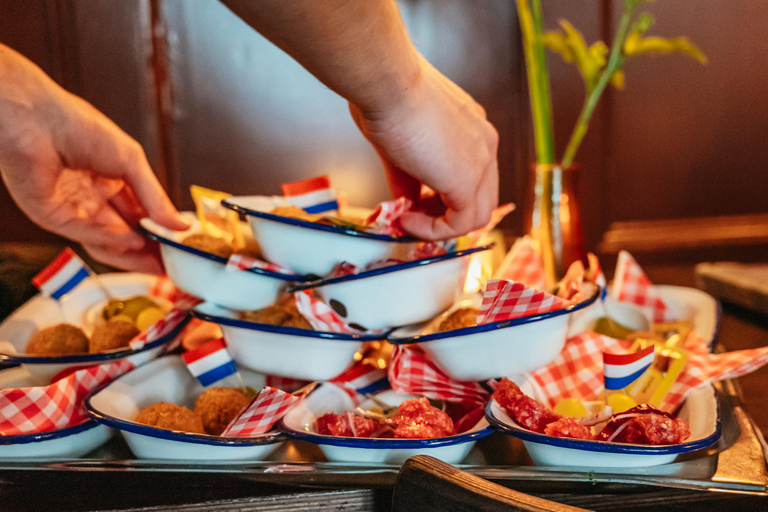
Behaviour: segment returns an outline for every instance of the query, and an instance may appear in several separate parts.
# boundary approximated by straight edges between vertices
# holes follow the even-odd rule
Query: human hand
[[[124,220],[142,212],[169,229],[187,229],[189,225],[172,204],[149,166],[141,146],[90,104],[62,89],[41,70],[21,55],[0,44],[0,173],[13,199],[30,219],[43,228],[80,243],[92,257],[115,267],[153,273],[162,272],[162,267],[156,255],[147,249],[145,240]]]
[[[484,109],[465,92],[420,57],[421,71],[414,85],[403,92],[402,97],[379,106],[363,108],[350,104],[352,116],[365,137],[374,145],[384,164],[390,189],[395,197],[406,196],[414,201],[414,210],[401,216],[401,226],[408,232],[423,239],[436,240],[454,237],[482,227],[489,221],[491,212],[498,204],[498,164],[497,160],[498,134],[492,125],[487,121]],[[422,184],[427,186],[430,190],[423,190]]]

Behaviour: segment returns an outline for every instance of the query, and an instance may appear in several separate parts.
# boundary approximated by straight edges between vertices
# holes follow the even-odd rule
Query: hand
[[[190,225],[175,209],[150,168],[141,146],[91,105],[61,88],[32,63],[17,53],[0,44],[0,172],[15,202],[30,219],[43,228],[80,243],[93,258],[116,267],[147,272],[162,272],[162,266],[156,255],[147,249],[144,239],[124,221],[141,211],[168,229],[186,229]]]
[[[384,164],[390,189],[395,197],[404,196],[414,200],[414,210],[401,216],[401,225],[408,232],[423,239],[436,240],[454,237],[482,227],[489,221],[491,212],[498,204],[498,164],[497,160],[498,134],[492,125],[487,121],[484,109],[459,87],[445,77],[421,57],[421,70],[414,86],[407,89],[402,98],[387,103],[381,108],[369,108],[365,110],[350,103],[351,113],[361,131],[377,150]]]

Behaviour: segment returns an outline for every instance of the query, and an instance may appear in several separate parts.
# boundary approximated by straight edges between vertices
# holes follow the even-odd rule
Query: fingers
[[[54,211],[47,217],[53,221],[46,223],[45,227],[65,237],[76,241],[84,245],[95,246],[100,246],[113,252],[136,251],[144,249],[146,245],[146,240],[129,226],[117,212],[110,205],[105,205],[96,212],[88,212],[82,216],[73,216],[64,211],[58,212]],[[56,223],[55,219],[64,219],[64,222]]]
[[[116,252],[102,246],[82,245],[91,257],[101,262],[120,269],[151,274],[163,274],[163,267],[161,262],[156,254],[148,250],[142,251]]]
[[[62,156],[67,167],[78,169],[87,169],[107,177],[122,179],[130,185],[139,201],[150,217],[160,224],[171,229],[181,230],[189,228],[189,222],[176,210],[151,169],[140,145],[88,103],[70,95],[62,125],[65,126],[57,132],[56,143],[57,149]]]

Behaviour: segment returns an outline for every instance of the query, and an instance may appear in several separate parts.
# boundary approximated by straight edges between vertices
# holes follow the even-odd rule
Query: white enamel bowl
[[[654,285],[654,289],[662,300],[667,304],[670,314],[681,319],[688,319],[692,321],[695,332],[705,340],[710,348],[714,347],[718,335],[721,316],[721,308],[719,302],[708,294],[695,288],[667,285]],[[574,335],[586,330],[592,330],[597,320],[608,313],[617,322],[630,328],[645,331],[649,330],[653,320],[645,317],[643,311],[630,303],[617,302],[608,293],[605,298],[575,315],[569,331],[569,335]],[[639,324],[646,323],[644,328]]]
[[[71,367],[84,367],[124,359],[131,361],[137,367],[159,356],[178,335],[188,322],[189,316],[169,333],[137,350],[131,349],[120,349],[102,353],[59,356],[38,356],[24,354],[31,336],[43,328],[65,322],[81,327],[88,336],[92,333],[94,308],[103,303],[108,299],[98,283],[102,283],[113,296],[120,298],[147,294],[156,281],[157,277],[138,273],[99,274],[98,280],[91,276],[59,301],[40,295],[35,296],[19,308],[0,324],[0,363],[18,364],[29,371],[32,378],[37,381],[50,383],[52,378]]]
[[[222,205],[246,216],[263,253],[267,260],[291,269],[300,274],[327,275],[339,262],[346,261],[360,267],[364,267],[375,261],[390,258],[403,259],[408,250],[413,247],[416,241],[409,237],[396,237],[380,234],[369,233],[339,226],[332,226],[270,214],[275,207],[288,205],[283,197],[253,196],[244,196],[223,200]]]
[[[587,298],[566,308],[548,313],[443,332],[438,332],[439,324],[456,309],[472,306],[479,307],[480,297],[464,300],[427,325],[408,326],[394,331],[386,338],[393,344],[417,344],[437,366],[453,379],[463,381],[477,381],[523,373],[548,364],[560,353],[566,341],[570,317],[575,313],[593,304],[600,296],[600,289],[592,285],[584,285],[589,287],[582,291]]]
[[[591,469],[617,467],[638,467],[658,465],[672,462],[678,455],[709,447],[718,441],[721,434],[721,421],[716,392],[711,385],[692,391],[681,408],[679,417],[687,422],[691,431],[690,437],[683,444],[660,446],[653,446],[561,438],[533,432],[521,426],[508,416],[505,410],[493,399],[486,408],[486,416],[491,425],[496,429],[523,440],[524,445],[535,464],[543,466],[575,466]]]
[[[452,252],[434,257],[398,264],[298,286],[293,289],[313,289],[349,324],[354,324],[369,329],[377,330],[423,322],[434,317],[447,309],[459,299],[465,283],[471,254],[492,249],[490,245],[467,250]]]
[[[327,459],[332,462],[344,462],[390,464],[401,464],[410,457],[421,454],[430,455],[451,464],[459,463],[465,458],[477,440],[490,434],[492,431],[484,417],[470,430],[461,434],[437,439],[402,439],[386,438],[382,439],[354,438],[320,435],[314,431],[315,419],[327,413],[341,413],[356,409],[351,397],[342,389],[333,385],[324,385],[319,387],[305,399],[293,408],[280,422],[280,428],[291,437],[319,445]],[[390,405],[397,405],[403,401],[416,397],[400,394],[390,390],[376,394],[377,398]],[[374,405],[370,402],[363,402],[360,406],[364,408]]]
[[[267,374],[306,380],[328,380],[342,373],[353,361],[353,356],[362,346],[363,342],[381,340],[383,335],[331,333],[276,325],[257,323],[239,319],[237,313],[208,303],[203,303],[194,308],[193,315],[203,320],[219,324],[228,348],[237,364],[255,371]]]
[[[271,432],[255,438],[232,438],[175,431],[142,425],[133,421],[141,409],[159,402],[167,402],[192,408],[196,399],[205,390],[190,373],[180,356],[166,356],[120,377],[94,393],[86,401],[86,407],[90,415],[98,422],[120,430],[133,453],[140,458],[176,461],[218,462],[240,460],[260,460],[266,457],[281,444],[284,436],[277,432]],[[260,390],[265,384],[265,376],[244,370],[239,370],[245,384]]]
[[[6,436],[0,436],[0,460],[17,459],[58,459],[79,457],[97,448],[109,440],[112,434],[111,429],[92,420],[87,420],[79,425],[41,433]],[[0,371],[0,389],[19,388],[48,385],[48,381],[33,378],[29,371],[24,368],[14,368]]]
[[[145,236],[159,243],[161,256],[167,273],[172,282],[180,289],[204,300],[229,308],[243,311],[260,309],[274,303],[280,291],[287,283],[306,280],[303,276],[276,272],[256,268],[237,271],[226,271],[227,259],[217,255],[196,249],[181,243],[184,238],[199,231],[199,224],[191,214],[186,214],[194,224],[189,230],[178,232],[166,229],[147,218],[141,220],[140,229]]]

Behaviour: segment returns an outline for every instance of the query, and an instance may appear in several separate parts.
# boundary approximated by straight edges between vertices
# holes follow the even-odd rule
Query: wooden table
[[[290,510],[367,511],[390,510],[392,503],[392,489],[316,489],[269,486],[232,478],[226,475],[110,472],[96,473],[61,472],[46,476],[39,472],[0,473],[0,510],[24,511],[29,510],[168,510],[177,507],[184,511],[233,510],[249,511],[254,510],[286,511]],[[599,483],[585,492],[583,486],[567,492],[552,493],[545,481],[541,485],[525,490],[531,494],[559,502],[593,510],[723,510],[738,507],[742,510],[768,510],[768,498],[647,487],[619,488]],[[746,311],[724,305],[719,341],[729,350],[768,345],[768,318],[753,315]],[[747,408],[764,434],[768,432],[768,407],[764,407],[768,386],[768,368],[764,368],[740,380]],[[646,268],[649,277],[656,283],[693,286],[693,265],[655,265]],[[451,509],[452,503],[447,495],[440,508]]]

